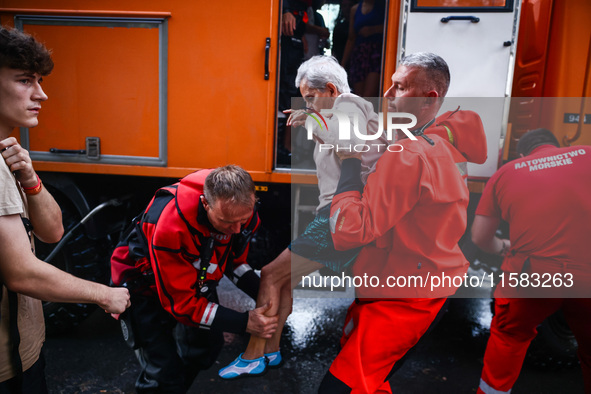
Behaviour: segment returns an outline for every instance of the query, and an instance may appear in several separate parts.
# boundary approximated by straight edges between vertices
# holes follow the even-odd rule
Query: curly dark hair
[[[8,29],[0,26],[0,67],[5,67],[24,70],[45,76],[51,73],[54,65],[50,51],[42,44],[37,41],[31,36],[16,29]]]

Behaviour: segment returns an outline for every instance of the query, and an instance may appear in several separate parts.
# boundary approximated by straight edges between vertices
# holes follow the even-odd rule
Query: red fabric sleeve
[[[362,196],[357,191],[348,191],[334,196],[331,209],[331,218],[337,218],[332,236],[336,250],[345,250],[368,244],[384,234],[396,225],[405,214],[409,212],[418,201],[421,193],[421,181],[425,165],[420,155],[405,150],[404,154],[392,152],[387,152],[380,158],[375,172],[369,177]]]

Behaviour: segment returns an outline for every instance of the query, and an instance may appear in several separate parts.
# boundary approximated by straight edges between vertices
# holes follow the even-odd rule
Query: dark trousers
[[[22,379],[20,382],[16,377],[0,383],[0,394],[47,394],[47,389],[45,377],[45,363],[43,354],[41,354],[38,361],[31,366],[30,368],[23,372]]]
[[[223,333],[191,327],[177,322],[170,314],[163,309],[157,297],[132,294],[132,305],[128,311],[127,321],[133,334],[135,352],[141,367],[141,372],[136,382],[136,389],[138,394],[147,393],[186,393],[192,384],[200,370],[209,368],[216,360],[224,342]]]

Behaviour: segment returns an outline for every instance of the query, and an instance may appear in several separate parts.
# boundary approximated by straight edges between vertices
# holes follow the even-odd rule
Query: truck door
[[[273,169],[273,141],[278,19],[280,3],[264,0],[238,2],[106,0],[100,3],[83,1],[74,8],[71,1],[6,0],[0,8],[1,20],[34,35],[53,51],[55,70],[45,79],[44,88],[49,97],[43,108],[39,127],[21,131],[22,144],[29,149],[38,169],[43,171],[174,177],[181,177],[197,169],[214,167],[230,163],[241,165],[258,180],[269,180]]]
[[[43,106],[42,120],[37,130],[21,129],[21,138],[30,150],[32,159],[50,162],[63,162],[163,166],[167,164],[167,78],[167,18],[130,18],[40,15],[16,15],[15,28],[34,34],[50,48],[56,66],[50,76],[45,79],[44,87],[50,98]]]
[[[510,96],[512,81],[515,49],[519,16],[519,0],[407,0],[402,2],[400,42],[398,52],[399,60],[407,53],[423,51],[436,53],[444,58],[450,67],[451,84],[447,97],[470,98],[478,97],[483,99],[460,100],[448,99],[442,110],[454,109],[460,104],[463,109],[472,109],[479,113],[483,120],[488,142],[488,161],[482,165],[469,164],[469,173],[471,177],[489,177],[498,167],[500,150],[506,130],[508,105],[503,98]]]

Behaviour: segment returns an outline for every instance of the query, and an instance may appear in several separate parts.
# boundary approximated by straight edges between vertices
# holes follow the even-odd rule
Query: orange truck
[[[247,168],[258,185],[264,228],[252,248],[267,252],[260,257],[263,262],[288,244],[291,233],[290,225],[314,205],[314,171],[292,157],[287,163],[279,153],[285,150],[284,120],[278,114],[280,70],[282,1],[273,0],[228,1],[148,0],[0,0],[0,23],[31,33],[52,50],[56,67],[43,86],[50,99],[44,103],[37,129],[20,129],[20,143],[30,151],[36,168],[63,208],[67,235],[59,245],[40,245],[40,253],[55,264],[81,277],[108,281],[107,257],[123,225],[148,201],[155,189],[201,168],[209,168],[231,163]],[[449,62],[453,81],[448,96],[500,99],[499,115],[485,127],[489,146],[488,162],[470,169],[469,188],[476,197],[486,180],[503,162],[512,158],[518,137],[528,129],[544,126],[554,131],[564,145],[591,143],[591,106],[586,99],[591,94],[591,2],[583,0],[386,0],[380,93],[389,88],[391,76],[403,54],[425,50],[438,53]],[[46,305],[56,328],[70,318],[86,315],[86,305]],[[325,7],[338,10],[338,1],[332,0]]]

